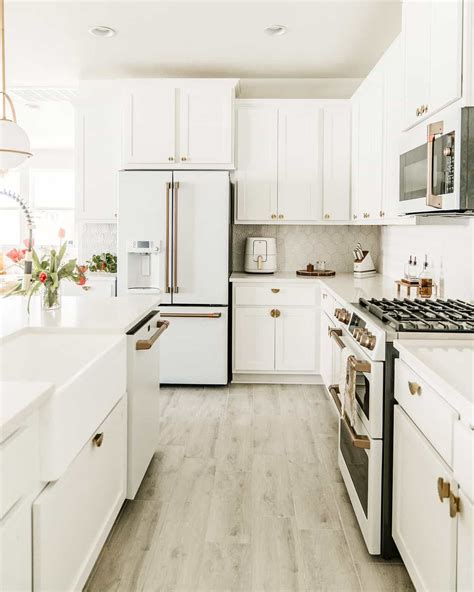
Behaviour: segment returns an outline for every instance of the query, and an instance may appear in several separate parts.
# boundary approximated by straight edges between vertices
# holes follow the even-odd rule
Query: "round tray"
[[[328,277],[335,276],[336,272],[332,270],[316,270],[312,271],[302,270],[297,270],[295,275],[306,277]]]

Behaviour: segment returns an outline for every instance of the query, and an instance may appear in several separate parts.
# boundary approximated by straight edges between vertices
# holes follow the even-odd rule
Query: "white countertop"
[[[0,337],[5,337],[26,327],[45,328],[63,328],[125,333],[129,329],[144,316],[159,305],[161,301],[160,296],[135,295],[124,297],[96,298],[92,299],[85,296],[67,296],[62,298],[62,304],[60,309],[56,311],[42,311],[40,298],[33,298],[31,302],[30,315],[28,315],[26,298],[17,296],[0,299]]]
[[[401,358],[431,386],[454,408],[458,411],[463,421],[474,427],[474,338],[470,340],[399,340],[394,342],[394,346],[400,353]]]
[[[237,273],[233,273],[230,278],[230,282],[247,283],[264,283],[287,282],[302,284],[313,283],[321,283],[337,297],[348,303],[358,302],[359,298],[393,298],[397,296],[397,292],[395,282],[393,278],[379,274],[370,278],[360,279],[354,277],[352,273],[338,273],[333,277],[307,277],[297,276],[295,272],[278,272],[271,274],[251,274],[241,272]]]
[[[9,435],[9,432],[13,431],[21,420],[41,405],[52,393],[54,389],[54,385],[49,383],[39,382],[10,382],[4,381],[0,383],[0,441]]]

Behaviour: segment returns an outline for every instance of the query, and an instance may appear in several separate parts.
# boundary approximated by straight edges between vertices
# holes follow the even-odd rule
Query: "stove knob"
[[[340,320],[345,324],[349,324],[350,318],[350,313],[346,309],[342,309],[339,319]]]
[[[370,350],[374,350],[376,342],[376,337],[369,332],[368,331],[362,335],[360,340],[359,341],[362,346]]]
[[[361,341],[363,337],[367,330],[362,328],[357,328],[354,332],[354,338],[355,338],[357,342],[361,343]]]
[[[334,312],[334,316],[339,320],[339,316],[342,310],[341,308],[336,308]]]

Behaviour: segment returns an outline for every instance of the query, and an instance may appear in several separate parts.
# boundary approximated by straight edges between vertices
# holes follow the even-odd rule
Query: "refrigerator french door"
[[[118,235],[119,248],[118,294],[142,293],[159,288],[162,297],[161,316],[170,320],[170,326],[161,343],[161,382],[177,384],[226,384],[228,380],[227,360],[229,227],[230,221],[229,174],[224,171],[121,171],[119,181]],[[156,250],[149,256],[149,262],[144,264],[130,246],[148,242]]]

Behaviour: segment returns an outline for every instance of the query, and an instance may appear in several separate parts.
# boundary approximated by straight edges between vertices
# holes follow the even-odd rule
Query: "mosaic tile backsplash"
[[[278,271],[293,271],[304,268],[309,262],[314,263],[318,260],[325,260],[327,269],[331,269],[339,272],[353,272],[353,259],[352,252],[357,242],[361,242],[363,249],[371,252],[376,268],[380,252],[380,231],[378,226],[317,226],[295,225],[282,226],[260,225],[233,225],[232,230],[232,240],[233,252],[232,261],[233,271],[244,271],[244,264],[245,242],[247,237],[276,237],[277,247]]]
[[[117,224],[83,223],[79,229],[79,261],[85,261],[91,258],[95,254],[99,254],[105,252],[117,253]]]

